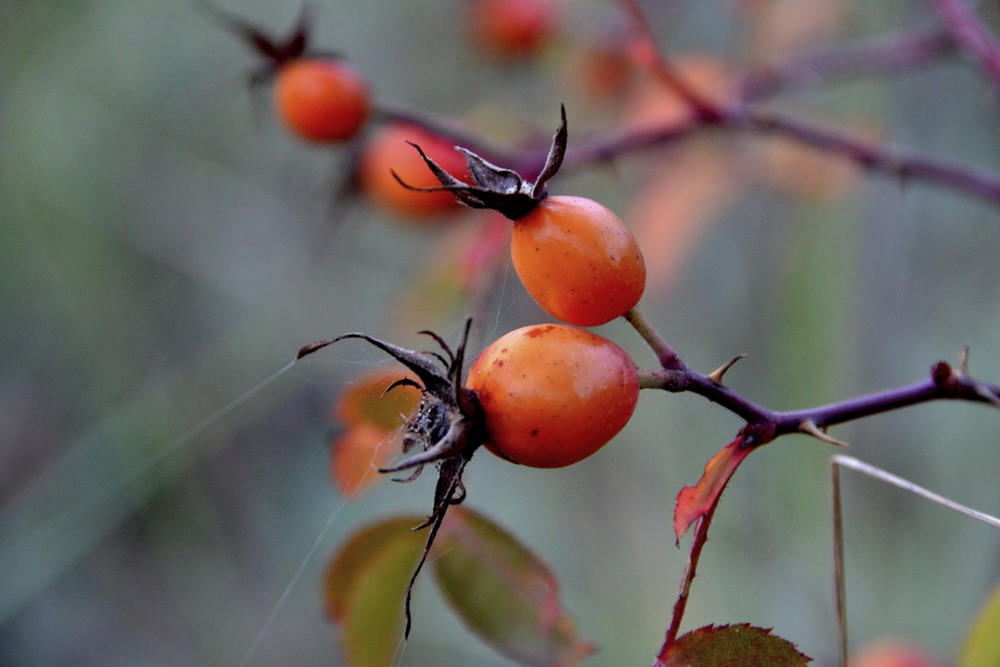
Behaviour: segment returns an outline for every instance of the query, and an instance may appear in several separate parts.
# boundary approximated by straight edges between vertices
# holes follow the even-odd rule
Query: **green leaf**
[[[771,634],[770,630],[752,626],[748,624],[720,626],[707,626],[691,632],[678,638],[656,662],[656,667],[718,667],[722,665],[729,667],[756,667],[764,665],[771,667],[802,667],[812,660],[799,652],[791,642]]]
[[[998,585],[985,603],[974,624],[965,639],[961,652],[958,667],[995,667],[1000,664],[1000,585]]]
[[[411,530],[424,521],[422,516],[390,518],[369,526],[354,534],[334,557],[328,566],[325,579],[324,594],[328,614],[340,631],[340,644],[347,664],[353,667],[378,667],[391,664],[402,634],[404,592],[424,544],[425,532]]]
[[[446,517],[435,546],[434,572],[444,597],[473,633],[507,657],[524,665],[569,667],[578,664],[596,649],[593,643],[577,637],[573,621],[560,606],[557,580],[548,567],[511,535],[483,516],[461,507],[454,507]]]

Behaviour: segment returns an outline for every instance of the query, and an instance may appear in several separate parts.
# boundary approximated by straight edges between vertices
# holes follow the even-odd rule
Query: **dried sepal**
[[[450,174],[425,154],[419,146],[411,143],[439,182],[441,186],[427,187],[415,187],[407,183],[393,171],[393,176],[402,186],[411,190],[428,192],[445,191],[451,192],[460,202],[472,208],[495,210],[512,220],[516,220],[526,215],[547,196],[547,183],[558,171],[565,156],[568,136],[565,106],[561,106],[561,122],[553,137],[544,166],[534,181],[528,181],[515,171],[493,164],[470,150],[460,147],[455,148],[465,156],[472,183],[467,183]]]
[[[416,374],[419,379],[423,384],[423,389],[437,396],[448,391],[450,387],[448,376],[442,373],[439,367],[429,358],[427,353],[420,353],[398,346],[363,333],[355,332],[341,335],[331,339],[323,340],[308,344],[300,348],[296,356],[296,361],[337,342],[348,339],[362,339],[383,350]]]
[[[568,140],[568,132],[565,105],[560,105],[561,121],[552,140],[545,164],[535,181],[532,190],[532,196],[538,201],[545,196],[547,182],[556,174],[561,166],[565,156]]]
[[[255,88],[270,81],[281,67],[290,62],[307,56],[326,58],[334,60],[342,59],[342,54],[330,51],[318,51],[310,48],[311,30],[314,20],[312,3],[304,2],[294,23],[287,33],[283,36],[268,33],[237,15],[213,4],[207,0],[201,0],[197,3],[211,18],[239,39],[262,59],[261,65],[250,73],[249,82],[251,88]]]
[[[469,445],[470,427],[469,420],[460,415],[448,422],[449,426],[444,436],[419,453],[409,457],[391,466],[380,468],[378,472],[387,473],[398,472],[410,469],[419,469],[429,463],[460,456],[463,450]]]
[[[432,512],[425,522],[415,527],[414,531],[429,527],[428,535],[419,560],[406,587],[404,597],[404,610],[405,622],[404,637],[408,639],[412,626],[412,615],[411,610],[412,590],[417,578],[425,563],[447,512],[448,508],[464,501],[466,494],[462,474],[469,458],[464,456],[442,460],[439,466],[439,476],[435,491],[435,500]]]
[[[432,510],[426,520],[413,530],[430,528],[420,559],[407,586],[404,601],[407,636],[412,625],[410,603],[413,585],[426,560],[448,508],[464,501],[466,493],[462,477],[465,466],[486,438],[481,407],[475,392],[462,386],[462,380],[465,351],[471,326],[471,318],[465,324],[460,344],[453,350],[437,333],[429,331],[419,332],[432,338],[441,348],[441,352],[419,352],[407,349],[362,333],[351,333],[305,345],[298,351],[297,360],[339,341],[352,338],[364,340],[384,351],[405,366],[417,376],[417,380],[406,378],[395,381],[386,388],[386,392],[401,386],[413,386],[423,391],[416,413],[406,421],[403,442],[404,454],[419,447],[419,452],[379,471],[385,473],[413,470],[412,475],[395,481],[408,482],[416,478],[428,463],[437,463],[438,475]]]

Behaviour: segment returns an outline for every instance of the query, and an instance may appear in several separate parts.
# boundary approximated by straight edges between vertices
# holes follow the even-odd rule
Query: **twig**
[[[949,161],[940,157],[909,151],[895,150],[853,135],[780,114],[749,111],[741,116],[735,113],[726,126],[743,126],[763,134],[776,134],[847,158],[865,168],[894,176],[905,182],[920,181],[948,187],[989,200],[994,203],[1000,203],[1000,174]]]
[[[658,655],[656,665],[665,664],[671,645],[676,641],[689,597],[691,588],[703,548],[708,538],[708,532],[714,513],[718,506],[718,498],[708,511],[698,520],[698,526],[684,572],[679,594],[674,606],[670,625],[666,633],[664,642]]]
[[[980,65],[992,79],[996,86],[1000,86],[1000,41],[983,23],[965,0],[935,0],[935,7],[954,38],[966,52],[978,61]]]
[[[844,573],[844,545],[840,477],[840,467],[835,456],[831,462],[833,536],[834,564],[835,602],[838,624],[838,641],[840,657],[840,667],[846,667],[848,654],[847,615],[846,587]]]
[[[636,306],[623,315],[626,320],[639,334],[655,353],[662,368],[669,370],[687,371],[687,367],[682,362],[676,352],[656,330]]]
[[[956,373],[948,367],[949,373],[943,380],[934,374],[926,381],[855,398],[825,406],[804,410],[775,413],[774,420],[777,435],[797,432],[804,422],[811,421],[821,429],[834,425],[935,400],[959,400],[997,405],[997,398],[1000,394],[1000,386],[976,381],[962,374]],[[934,369],[941,367],[940,362]]]
[[[676,392],[690,391],[703,396],[747,420],[747,424],[729,447],[738,443],[747,450],[743,454],[791,433],[805,433],[830,444],[843,445],[824,433],[828,426],[935,400],[962,400],[1000,406],[1000,385],[979,382],[968,376],[964,353],[957,371],[943,361],[933,364],[929,378],[925,381],[810,409],[784,412],[772,411],[757,405],[708,376],[689,370],[671,348],[674,370],[640,371],[641,386]],[[693,507],[700,516],[689,511],[679,529],[675,513],[675,528],[679,537],[694,517],[699,522],[680,593],[657,665],[663,664],[666,652],[675,639],[682,619],[695,569],[707,535],[707,529],[724,488],[743,456],[725,471],[715,470],[713,476],[706,475],[696,487],[686,487],[678,498],[678,509],[684,492],[707,483],[711,492],[716,494],[707,508]],[[876,473],[864,468],[867,473],[1000,528],[1000,520],[958,505],[884,472]],[[842,619],[846,613],[845,591],[840,587],[837,591],[838,613]],[[842,526],[838,508],[834,510],[834,538],[842,541]],[[640,332],[655,350],[658,345],[659,335],[651,329]],[[839,504],[839,478],[834,471],[834,500]],[[837,461],[858,469],[865,464],[846,463],[853,460],[838,457]],[[842,567],[842,554],[835,553],[835,570]],[[841,634],[841,649],[846,651],[846,635]],[[628,319],[635,326],[634,318]]]
[[[753,101],[790,89],[853,76],[894,72],[919,66],[951,54],[956,50],[956,41],[950,32],[941,27],[916,31],[912,30],[833,48],[802,56],[785,63],[769,65],[743,76],[738,86],[742,101]]]
[[[838,636],[842,667],[846,667],[848,649],[846,595],[844,559],[844,544],[840,476],[840,467],[849,468],[924,498],[959,513],[1000,529],[1000,519],[960,504],[914,483],[852,457],[837,454],[831,458],[831,477],[832,483],[835,597],[838,622]]]
[[[767,424],[774,428],[775,437],[796,433],[809,432],[803,427],[807,424],[816,429],[824,430],[831,426],[907,407],[938,400],[959,400],[1000,406],[1000,385],[977,381],[963,373],[954,371],[947,363],[939,362],[934,365],[929,378],[923,381],[813,408],[791,411],[773,411],[756,404],[728,387],[714,381],[711,377],[689,369],[671,348],[673,368],[656,371],[643,371],[643,387],[659,389],[676,393],[689,392],[700,395],[741,417],[749,424]],[[655,332],[639,331],[647,342],[657,340],[658,336]]]
[[[871,465],[852,457],[841,455],[835,455],[832,459],[833,465],[847,467],[936,503],[963,515],[977,520],[996,528],[1000,528],[1000,518],[981,512],[963,505],[877,467]]]
[[[730,108],[715,122],[694,119],[668,123],[658,128],[650,128],[582,142],[569,148],[564,163],[565,170],[579,168],[595,162],[605,162],[634,151],[667,146],[711,128],[731,132],[777,135],[847,159],[866,169],[898,178],[905,182],[922,182],[966,193],[996,204],[1000,204],[1000,173],[977,168],[931,155],[891,148],[855,135],[775,112],[764,112],[748,106]]]
[[[710,124],[718,121],[721,113],[720,107],[696,90],[678,71],[659,49],[655,36],[637,0],[621,0],[622,8],[629,17],[633,33],[632,50],[635,57],[663,83],[685,101],[698,119]]]
[[[668,87],[689,104],[695,122],[663,129],[663,142],[688,134],[690,130],[711,127],[768,134],[778,134],[799,142],[845,157],[870,170],[883,172],[906,181],[910,180],[923,181],[956,189],[1000,204],[1000,175],[944,160],[937,157],[891,150],[860,138],[771,112],[762,112],[742,102],[727,105],[710,100],[698,92],[680,75],[667,57],[658,49],[651,29],[636,0],[621,0],[621,5],[630,19],[639,51],[646,55],[646,63]],[[972,49],[989,67],[1000,83],[1000,47],[961,0],[937,0],[940,11],[947,12],[951,34],[967,48]],[[603,160],[615,152],[605,145],[601,153]],[[631,141],[625,140],[622,147],[633,145]]]
[[[654,36],[636,0],[621,0],[622,7],[630,18],[643,64],[651,69],[665,85],[690,104],[691,117],[637,130],[615,132],[575,140],[565,156],[564,171],[613,160],[628,153],[671,145],[708,130],[778,136],[845,158],[868,170],[892,176],[906,182],[921,182],[958,191],[1000,206],[1000,173],[931,155],[887,146],[860,136],[773,111],[765,111],[745,100],[725,103],[709,99],[692,87],[657,47]],[[901,35],[826,54],[761,75],[748,75],[742,94],[749,100],[788,82],[810,76],[810,72],[831,76],[866,69],[881,71],[919,64],[951,52],[958,40],[966,49],[974,49],[1000,83],[1000,45],[961,0],[936,0],[941,13],[950,18],[948,35],[937,31]],[[405,121],[428,129],[515,171],[528,175],[537,174],[546,160],[547,147],[503,150],[487,145],[445,121],[394,109],[381,109],[378,114],[383,121]]]
[[[525,161],[525,151],[503,150],[495,146],[488,146],[482,140],[463,130],[452,120],[439,117],[433,117],[426,114],[416,114],[406,110],[387,107],[381,107],[376,110],[376,117],[383,122],[400,122],[422,128],[459,146],[486,157],[501,164],[521,163]],[[532,156],[529,161],[534,162],[534,151],[527,151]]]

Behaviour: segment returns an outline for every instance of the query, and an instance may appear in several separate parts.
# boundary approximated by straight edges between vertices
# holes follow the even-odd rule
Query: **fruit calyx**
[[[382,350],[401,363],[417,376],[417,380],[403,378],[391,384],[385,391],[401,386],[414,386],[423,392],[417,412],[405,422],[404,453],[419,444],[421,451],[388,468],[378,469],[383,473],[414,470],[410,476],[395,481],[408,482],[414,480],[426,464],[433,462],[437,464],[438,475],[431,514],[415,530],[429,528],[427,539],[419,561],[411,576],[404,595],[405,635],[409,635],[412,626],[411,601],[413,586],[428,556],[448,509],[463,502],[467,494],[462,477],[465,467],[475,452],[485,441],[484,418],[477,394],[462,385],[464,357],[472,320],[466,320],[461,341],[454,350],[438,335],[430,331],[420,331],[440,345],[441,352],[419,352],[401,347],[362,333],[351,333],[305,345],[297,353],[296,360],[344,339],[361,339]]]
[[[561,105],[561,122],[553,137],[545,163],[537,178],[531,183],[515,171],[495,165],[469,150],[461,147],[455,148],[465,156],[472,183],[462,181],[450,174],[426,155],[419,145],[411,143],[437,179],[442,185],[431,187],[416,187],[408,184],[393,171],[393,176],[402,186],[411,190],[428,192],[449,191],[462,203],[472,208],[495,210],[511,220],[516,220],[526,215],[547,196],[547,183],[557,172],[565,157],[568,133],[565,106]]]
[[[333,60],[343,60],[343,55],[337,52],[315,50],[311,48],[311,32],[313,20],[308,3],[304,3],[295,22],[285,36],[271,34],[236,15],[205,0],[200,3],[202,9],[210,14],[212,18],[243,42],[262,59],[260,66],[250,74],[250,87],[255,87],[271,80],[280,68],[291,62],[305,57]]]

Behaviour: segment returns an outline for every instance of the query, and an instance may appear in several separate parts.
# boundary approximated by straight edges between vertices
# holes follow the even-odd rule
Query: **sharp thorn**
[[[973,385],[973,389],[976,394],[994,406],[1000,408],[1000,398],[986,386],[977,383]]]
[[[741,354],[731,359],[721,366],[707,375],[708,378],[718,385],[723,385],[723,377],[729,370],[734,365],[739,361],[743,359],[748,355],[745,354]]]
[[[843,447],[849,447],[848,443],[835,439],[819,428],[813,420],[809,419],[799,424],[798,430],[802,433],[813,437],[828,444]]]
[[[961,350],[959,356],[959,375],[963,377],[969,377],[969,357],[970,347],[967,343]]]

